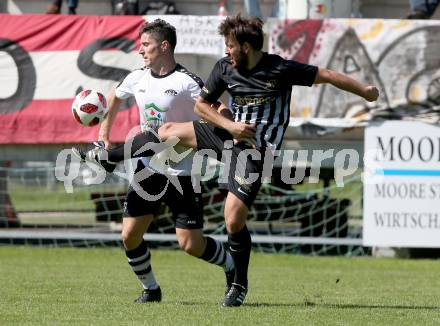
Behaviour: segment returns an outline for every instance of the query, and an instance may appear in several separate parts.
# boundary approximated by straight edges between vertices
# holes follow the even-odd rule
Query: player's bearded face
[[[226,38],[226,54],[230,57],[231,61],[233,67],[237,69],[244,69],[247,67],[248,63],[248,58],[243,48],[234,38],[230,37]]]
[[[162,54],[160,44],[156,39],[152,37],[152,35],[147,33],[143,33],[140,40],[141,44],[139,49],[139,53],[142,57],[144,61],[145,66],[154,69],[155,65],[157,65],[160,58]]]

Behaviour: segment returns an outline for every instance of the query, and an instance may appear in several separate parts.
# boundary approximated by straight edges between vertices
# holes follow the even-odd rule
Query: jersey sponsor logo
[[[239,83],[234,83],[236,84],[228,84],[228,88],[230,89],[236,87],[240,85]]]
[[[138,89],[138,92],[141,93],[146,93],[146,89]]]
[[[237,96],[235,97],[234,98],[234,102],[238,105],[262,105],[267,104],[273,101],[275,99],[272,97],[251,97],[247,96],[241,97],[242,96]]]
[[[168,109],[161,108],[154,103],[149,103],[145,105],[144,110],[145,119],[148,121],[162,121],[163,119],[164,113],[168,111]]]
[[[178,92],[172,89],[169,89],[164,92],[164,93],[169,96],[177,96],[178,93],[176,93]]]

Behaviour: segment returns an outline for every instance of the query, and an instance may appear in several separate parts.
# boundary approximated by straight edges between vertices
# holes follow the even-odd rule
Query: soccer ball
[[[106,116],[108,111],[107,106],[107,102],[105,96],[99,92],[94,90],[82,90],[76,97],[72,104],[72,112],[75,119],[81,124],[87,126],[94,126],[100,123],[104,120]]]

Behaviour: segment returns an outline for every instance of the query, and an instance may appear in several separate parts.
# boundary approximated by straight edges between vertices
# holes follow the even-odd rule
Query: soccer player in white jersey
[[[140,303],[161,301],[161,290],[152,269],[150,252],[143,236],[151,223],[161,202],[165,202],[170,208],[174,217],[176,234],[180,247],[189,254],[209,262],[223,267],[226,274],[228,288],[234,275],[232,258],[221,243],[203,234],[203,206],[201,194],[194,192],[191,180],[192,154],[181,161],[170,166],[166,173],[176,174],[183,191],[183,195],[170,183],[160,200],[148,201],[135,187],[140,186],[142,192],[155,195],[165,189],[168,178],[160,172],[155,171],[150,165],[150,158],[140,158],[135,174],[146,168],[155,173],[141,181],[133,180],[127,192],[124,208],[122,238],[129,264],[143,285],[143,291],[135,302]],[[146,67],[130,73],[116,88],[110,97],[108,116],[101,126],[99,136],[106,148],[110,148],[110,132],[118,109],[123,100],[134,96],[140,112],[142,130],[156,129],[165,122],[186,122],[198,119],[194,111],[194,105],[203,85],[202,80],[174,61],[174,50],[176,43],[176,31],[174,27],[163,20],[158,19],[150,23],[145,23],[140,30],[140,46],[139,53],[143,58]]]
[[[183,123],[167,123],[159,129],[160,140],[165,140],[172,136],[179,138],[182,145],[198,149],[213,149],[218,156],[234,139],[234,144],[230,150],[232,152],[228,177],[228,194],[226,199],[224,213],[230,251],[235,265],[235,274],[234,281],[226,294],[222,305],[226,307],[239,306],[243,303],[248,290],[248,268],[251,249],[251,237],[246,225],[248,212],[261,186],[265,157],[272,161],[271,153],[273,149],[279,149],[289,122],[291,93],[293,85],[310,86],[317,84],[328,83],[338,88],[358,95],[369,101],[375,101],[380,93],[375,86],[363,84],[345,75],[326,69],[285,59],[262,51],[264,37],[262,28],[263,22],[258,18],[244,18],[239,15],[234,17],[228,17],[219,25],[219,32],[225,39],[227,56],[217,62],[200,94],[194,109],[203,120]],[[118,162],[126,158],[117,151],[100,152],[90,151],[81,156],[85,159],[102,164],[107,170],[108,161]],[[225,90],[232,96],[232,104],[230,110],[222,107],[213,110],[213,105]],[[157,142],[151,134],[146,133],[135,137],[136,145]],[[154,151],[144,151],[144,155],[154,155]],[[258,177],[251,181],[250,173]],[[134,145],[133,152],[137,149]]]

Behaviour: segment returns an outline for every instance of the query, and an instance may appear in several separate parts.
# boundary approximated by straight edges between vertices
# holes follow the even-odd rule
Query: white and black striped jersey
[[[198,77],[179,64],[177,64],[175,68],[166,75],[156,75],[148,68],[144,68],[136,70],[127,75],[123,80],[116,88],[115,94],[118,99],[126,99],[134,95],[140,114],[141,129],[144,130],[148,127],[156,129],[165,122],[186,122],[200,119],[194,112],[194,106],[197,99],[203,86],[202,80]],[[186,175],[190,175],[191,171],[193,155],[189,155],[184,159],[177,163],[170,162],[170,166],[166,172],[171,174]],[[151,158],[142,158],[144,164],[151,167]]]
[[[232,104],[231,108],[236,122],[245,122],[251,124],[255,124],[257,129],[256,134],[257,147],[262,148],[269,147],[279,149],[283,139],[285,131],[289,123],[290,115],[290,100],[293,85],[312,86],[317,74],[318,67],[290,60],[286,60],[277,55],[263,53],[263,57],[252,70],[237,70],[232,65],[229,57],[222,58],[215,65],[201,92],[200,96],[209,102],[214,102],[221,96],[224,91],[228,91],[232,98]]]

